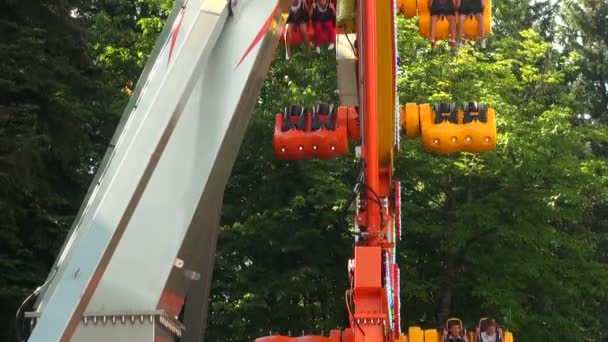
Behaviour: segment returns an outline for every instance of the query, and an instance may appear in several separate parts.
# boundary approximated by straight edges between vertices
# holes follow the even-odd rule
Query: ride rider
[[[477,329],[477,342],[503,342],[502,334],[502,330],[499,328],[497,329],[496,323],[494,319],[482,319]]]
[[[444,337],[443,342],[468,342],[467,338],[463,332],[462,325],[461,321],[456,319],[452,319],[447,321],[447,330],[444,330]]]
[[[335,46],[335,30],[336,12],[334,4],[329,0],[314,0],[311,10],[311,15],[315,30],[314,31],[314,42],[317,53],[320,53],[321,40],[324,33],[328,35],[329,39],[329,43],[328,50],[332,50]]]
[[[310,46],[308,34],[309,8],[305,0],[293,0],[291,5],[286,24],[286,34],[285,38],[286,58],[288,61],[291,57],[291,39],[294,31],[299,30],[302,41],[304,45],[305,51],[308,54]]]
[[[486,0],[461,0],[458,7],[459,17],[458,34],[459,40],[463,40],[463,35],[464,23],[467,17],[474,16],[478,24],[478,30],[477,35],[480,40],[480,44],[482,49],[486,47],[485,34],[485,29],[484,12],[486,4]]]
[[[429,3],[430,11],[431,15],[430,32],[431,47],[434,48],[436,45],[435,35],[437,23],[441,17],[445,17],[448,21],[449,25],[450,37],[449,43],[450,47],[455,48],[456,26],[455,16],[457,4],[456,1],[458,0],[430,0]]]

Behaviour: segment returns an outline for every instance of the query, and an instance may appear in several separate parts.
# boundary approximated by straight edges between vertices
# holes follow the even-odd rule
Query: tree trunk
[[[437,317],[438,317],[440,326],[443,326],[448,318],[450,318],[451,312],[452,295],[453,291],[452,285],[454,281],[456,274],[456,269],[455,271],[456,264],[455,255],[451,251],[448,244],[446,259],[446,268],[443,279],[441,299],[440,300]]]
[[[439,320],[440,326],[443,326],[446,321],[450,316],[451,311],[452,293],[452,289],[451,284],[448,283],[443,291],[439,308],[438,318]],[[448,279],[452,277],[448,277]]]

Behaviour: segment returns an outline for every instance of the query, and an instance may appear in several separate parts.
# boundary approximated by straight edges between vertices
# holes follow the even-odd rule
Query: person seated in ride
[[[478,36],[480,40],[481,48],[485,48],[486,45],[484,36],[485,34],[485,28],[484,13],[486,0],[461,0],[458,8],[459,14],[459,18],[458,33],[459,39],[463,39],[464,23],[467,17],[474,16],[478,24]]]
[[[320,47],[322,38],[324,34],[327,34],[330,39],[328,49],[331,50],[335,47],[335,30],[336,12],[334,4],[329,0],[315,0],[312,6],[311,13],[312,20],[314,24],[314,43],[316,48],[316,52],[320,54]]]
[[[477,342],[503,342],[502,335],[502,329],[497,329],[495,319],[482,319],[477,329]]]
[[[291,56],[291,39],[294,31],[299,29],[300,36],[304,45],[305,50],[308,54],[309,45],[308,36],[309,8],[305,0],[293,0],[291,5],[286,24],[286,34],[285,39],[286,55],[286,59],[289,60]]]
[[[444,330],[444,337],[443,342],[468,342],[467,338],[463,332],[462,326],[460,320],[453,319],[448,321],[447,326],[447,330]]]
[[[455,46],[456,26],[455,17],[456,9],[456,5],[455,0],[430,0],[429,5],[431,14],[430,33],[431,46],[434,48],[436,45],[435,34],[437,23],[442,16],[448,20],[450,33],[450,39],[449,43],[452,48],[456,47]]]

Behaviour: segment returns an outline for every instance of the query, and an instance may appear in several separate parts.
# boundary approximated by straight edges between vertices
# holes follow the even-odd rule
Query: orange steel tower
[[[361,143],[362,173],[355,222],[359,232],[354,251],[354,257],[349,263],[348,271],[351,287],[346,292],[346,300],[349,312],[350,327],[344,331],[332,331],[329,338],[318,336],[307,336],[295,338],[276,336],[260,338],[257,342],[304,341],[353,341],[357,342],[390,341],[397,339],[400,334],[399,319],[399,292],[398,288],[399,270],[395,262],[395,241],[398,235],[399,219],[395,212],[399,205],[399,184],[393,182],[393,151],[398,144],[397,140],[399,129],[396,99],[395,72],[396,68],[395,37],[395,4],[390,1],[363,0],[357,4],[357,20],[358,92],[359,96],[358,107],[340,107],[336,113],[329,113],[296,111],[296,116],[286,112],[278,114],[275,130],[275,152],[282,159],[330,158],[345,154],[344,146],[348,138]],[[316,120],[326,123],[323,127],[316,129],[310,124]],[[335,151],[325,155],[320,151]]]

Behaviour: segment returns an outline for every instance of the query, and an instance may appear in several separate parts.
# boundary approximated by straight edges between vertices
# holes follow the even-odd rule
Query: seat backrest
[[[333,106],[327,103],[321,103],[316,105],[316,113],[319,115],[328,115],[332,109],[333,107]]]
[[[299,116],[303,113],[304,109],[304,107],[300,105],[296,104],[293,104],[286,108],[286,113],[289,113],[290,116]]]
[[[457,123],[457,108],[455,103],[440,102],[434,105],[433,107],[435,114],[435,123],[437,124],[446,121],[446,120],[453,123]]]
[[[335,124],[335,107],[331,104],[325,103],[321,103],[314,106],[313,111],[313,115],[312,130],[314,131],[324,127],[329,130],[334,130],[336,125]],[[321,118],[322,115],[325,118]]]
[[[287,131],[294,128],[301,130],[306,130],[306,124],[305,107],[301,105],[297,104],[293,104],[285,108],[284,114],[284,118],[282,127],[282,131]],[[292,120],[292,118],[297,118],[297,120]]]

